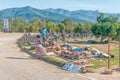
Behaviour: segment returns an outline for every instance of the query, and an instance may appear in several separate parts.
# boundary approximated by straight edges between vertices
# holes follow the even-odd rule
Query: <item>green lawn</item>
[[[72,39],[67,39],[68,43],[69,41],[71,45],[79,47],[83,46],[88,45],[97,49],[103,52],[107,53],[108,51],[108,47],[107,49],[108,45],[106,44],[99,44],[101,43],[97,44],[87,44],[87,40],[89,39],[77,39],[76,41],[78,42],[72,42],[75,40]],[[118,44],[115,40],[115,42],[111,42],[110,45],[111,49],[110,47],[110,53],[114,55],[115,57],[110,59],[110,64],[111,66],[116,65],[118,65],[119,61],[119,51]],[[95,64],[94,65],[87,68],[94,68],[107,67],[108,65],[108,58],[94,58],[96,59],[92,59],[89,61],[91,64]],[[96,38],[92,39],[95,40],[99,41],[99,39],[94,39]]]

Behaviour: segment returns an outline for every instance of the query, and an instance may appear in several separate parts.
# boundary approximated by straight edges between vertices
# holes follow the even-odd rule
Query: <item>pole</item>
[[[119,70],[120,68],[120,29],[119,31]]]
[[[108,35],[108,69],[110,69],[110,43],[109,40],[110,42],[110,37]]]

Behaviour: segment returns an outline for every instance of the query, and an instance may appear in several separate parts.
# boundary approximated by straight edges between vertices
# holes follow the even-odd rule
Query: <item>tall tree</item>
[[[102,15],[101,13],[97,18],[97,23],[95,23],[92,27],[92,33],[97,37],[101,37],[101,41],[103,41],[107,36],[108,38],[108,36],[112,38],[114,36],[118,33],[116,31],[117,29],[116,24],[118,21],[118,19],[117,18],[112,16],[104,17],[103,13]]]

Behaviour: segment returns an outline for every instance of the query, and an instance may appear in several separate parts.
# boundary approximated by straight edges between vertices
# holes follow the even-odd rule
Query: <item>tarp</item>
[[[89,44],[93,44],[97,42],[93,40],[88,40],[87,44],[88,43]]]
[[[79,71],[82,67],[83,66],[72,64],[74,63],[68,62],[63,66],[63,69],[73,72],[75,72]]]
[[[72,50],[78,51],[82,51],[83,49],[79,47],[75,48]]]

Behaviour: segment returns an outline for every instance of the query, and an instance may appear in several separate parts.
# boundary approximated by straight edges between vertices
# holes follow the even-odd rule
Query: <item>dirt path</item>
[[[77,75],[73,73],[68,72],[58,68],[59,67],[54,66],[39,60],[33,59],[28,55],[25,53],[21,51],[20,50],[17,46],[16,43],[16,39],[20,37],[21,37],[22,34],[13,33],[7,34],[9,33],[0,33],[0,80],[90,80],[86,78],[79,75]]]
[[[75,73],[71,73],[58,68],[58,67],[51,65],[42,61],[31,58],[29,55],[21,51],[20,50],[17,46],[16,43],[16,39],[22,36],[22,34],[14,33],[9,33],[11,34],[5,33],[0,33],[0,80],[108,80],[120,80],[120,72],[114,72],[113,75],[103,75],[99,73],[105,69],[98,70],[97,73],[89,73],[85,74]]]

